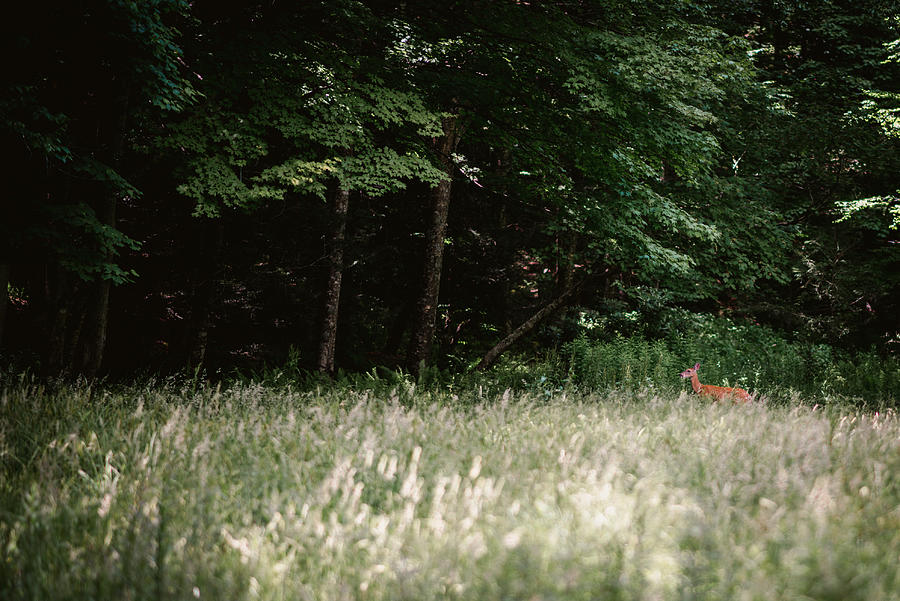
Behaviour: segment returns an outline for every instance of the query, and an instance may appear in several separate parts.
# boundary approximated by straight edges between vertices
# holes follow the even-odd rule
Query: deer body
[[[680,374],[682,378],[690,378],[694,392],[702,397],[705,396],[713,397],[716,402],[729,399],[736,403],[744,403],[752,401],[752,396],[744,389],[701,384],[698,377],[699,362],[693,368],[689,368]]]

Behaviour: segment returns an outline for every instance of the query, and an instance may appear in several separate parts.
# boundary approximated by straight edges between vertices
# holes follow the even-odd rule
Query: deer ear
[[[696,363],[694,369],[697,370],[699,369],[700,365],[699,363]]]

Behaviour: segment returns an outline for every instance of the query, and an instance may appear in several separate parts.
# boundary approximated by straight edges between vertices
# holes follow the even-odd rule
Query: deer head
[[[682,378],[689,378],[693,376],[698,372],[700,366],[697,362],[693,368],[689,368],[684,371],[680,374]]]

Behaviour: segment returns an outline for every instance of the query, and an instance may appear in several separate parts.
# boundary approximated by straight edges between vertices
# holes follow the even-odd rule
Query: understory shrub
[[[568,377],[571,384],[596,389],[613,387],[667,389],[683,387],[678,373],[699,362],[701,382],[729,386],[739,386],[767,396],[771,400],[787,400],[799,394],[815,397],[841,397],[857,404],[890,404],[896,401],[900,382],[900,359],[871,351],[852,353],[829,345],[790,340],[772,329],[755,324],[743,324],[722,318],[703,316],[683,323],[663,338],[649,339],[639,334],[628,337],[619,335],[606,339],[593,339],[583,335],[566,345],[564,354],[568,359]]]

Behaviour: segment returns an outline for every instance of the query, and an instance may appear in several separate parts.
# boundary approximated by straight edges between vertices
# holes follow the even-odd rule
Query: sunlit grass
[[[337,387],[310,392],[248,384],[227,388],[151,386],[110,389],[64,386],[51,390],[26,382],[7,387],[0,398],[0,599],[648,599],[900,599],[900,420],[894,415],[758,405],[739,407],[709,405],[687,395],[660,397],[648,392],[542,396],[508,393],[467,405],[440,390],[420,391],[405,383],[393,394]]]

